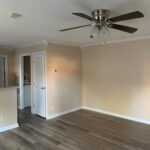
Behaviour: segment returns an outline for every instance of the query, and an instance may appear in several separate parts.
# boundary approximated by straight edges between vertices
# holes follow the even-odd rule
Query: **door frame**
[[[20,69],[19,74],[20,78],[19,79],[20,83],[19,81],[20,93],[20,103],[18,107],[20,109],[24,109],[24,100],[23,93],[24,95],[23,86],[23,63],[22,58],[25,56],[30,56],[31,58],[31,110],[32,114],[35,114],[35,107],[33,95],[33,87],[34,89],[33,80],[33,55],[36,54],[41,54],[41,53],[45,55],[45,88],[46,86],[45,94],[46,92],[45,97],[45,112],[46,110],[45,115],[46,115],[45,118],[49,117],[48,116],[47,109],[48,111],[48,107],[47,103],[48,105],[47,94],[47,77],[46,72],[47,64],[46,66],[47,62],[46,64],[47,60],[47,52],[45,51],[38,51],[36,52],[28,53],[24,53],[19,55],[19,71]]]
[[[23,74],[23,68],[24,70],[23,61],[23,57],[26,56],[30,56],[30,59],[32,63],[32,59],[31,55],[32,57],[31,53],[23,53],[25,54],[20,54],[19,57],[19,71],[20,69],[19,76],[20,76],[19,81],[20,95],[19,105],[18,108],[20,109],[24,109],[24,92],[23,85],[24,87],[23,82],[24,79]],[[31,77],[32,75],[32,64],[31,66]],[[31,102],[32,100],[32,89],[31,91]],[[32,76],[31,78],[31,87],[32,85]],[[32,102],[31,104],[31,112],[32,110]]]
[[[5,83],[7,87],[8,85],[8,56],[6,55],[0,55],[1,58],[2,56],[5,60]]]

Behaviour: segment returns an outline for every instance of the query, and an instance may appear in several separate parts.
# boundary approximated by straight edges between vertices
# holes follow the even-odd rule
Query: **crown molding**
[[[148,36],[141,36],[133,38],[124,39],[116,40],[107,41],[106,43],[109,44],[113,44],[122,43],[136,41],[150,39],[150,35],[146,35]],[[101,46],[104,44],[96,43],[92,43],[90,44],[85,44],[80,47],[82,49],[88,47],[97,46]]]
[[[33,42],[35,43],[30,43],[18,46],[15,48],[24,48],[38,45],[43,44],[44,45],[48,45],[48,41],[46,40],[41,40],[43,41]]]
[[[56,40],[52,40],[48,43],[53,44],[55,44],[67,46],[79,47],[80,49],[81,45],[69,42],[58,41]]]
[[[20,48],[24,48],[32,46],[35,46],[41,44],[47,45],[50,44],[55,44],[67,46],[71,46],[78,47],[82,49],[86,48],[87,47],[97,46],[101,46],[105,44],[101,44],[96,42],[97,43],[84,44],[82,45],[69,42],[58,41],[56,40],[52,40],[49,42],[46,40],[42,40],[44,41],[40,41],[32,43],[21,45],[17,47],[13,48],[9,48],[5,47],[5,49],[14,50],[12,49]],[[133,38],[122,39],[118,40],[113,40],[107,41],[107,44],[113,44],[122,43],[136,41],[150,39],[150,35],[146,35],[148,36],[141,36]]]
[[[0,45],[0,49],[12,51],[14,48],[13,47],[1,46]]]
[[[69,46],[79,47],[79,49],[81,45],[76,44],[68,42],[59,41],[55,40],[52,40],[48,42],[47,40],[42,40],[44,41],[33,42],[35,43],[30,43],[22,45],[15,47],[16,48],[24,48],[32,46],[37,46],[35,45],[43,44],[47,46],[49,44],[56,44],[60,45]]]

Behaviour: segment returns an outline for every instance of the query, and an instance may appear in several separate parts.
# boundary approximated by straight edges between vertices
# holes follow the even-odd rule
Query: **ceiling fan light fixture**
[[[93,35],[90,37],[94,38],[92,37],[96,38],[101,37],[105,37],[105,38],[109,36],[110,36],[110,32],[106,24],[103,24],[99,26],[100,25],[94,24],[96,25],[92,26],[92,28],[90,32],[90,35]]]
[[[96,25],[97,24],[93,25],[90,32],[91,38],[95,38],[98,37],[99,33],[99,31]]]
[[[100,35],[105,36],[109,36],[110,34],[110,32],[106,24],[105,24],[101,26],[101,30],[99,31],[100,33]]]

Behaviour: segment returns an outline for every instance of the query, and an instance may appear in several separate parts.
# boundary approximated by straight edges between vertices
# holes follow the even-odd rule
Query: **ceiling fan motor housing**
[[[96,20],[95,21],[99,22],[103,22],[107,20],[110,14],[110,10],[104,9],[98,9],[100,10],[95,10],[91,12],[92,17]]]

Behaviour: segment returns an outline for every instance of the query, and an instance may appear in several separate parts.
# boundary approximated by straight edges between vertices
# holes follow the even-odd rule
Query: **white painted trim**
[[[49,42],[46,40],[42,40],[44,41],[33,42],[35,43],[30,43],[22,45],[15,47],[16,49],[19,48],[25,48],[38,45],[41,44],[43,44],[47,46],[49,44],[55,44],[67,46],[79,47],[80,49],[81,45],[70,42],[59,41],[55,40],[50,40]]]
[[[60,41],[54,40],[52,40],[48,43],[53,44],[55,44],[67,46],[79,47],[80,49],[81,45],[69,42]]]
[[[17,108],[21,110],[25,108],[21,106],[17,106]]]
[[[14,47],[4,46],[0,46],[0,49],[7,50],[11,50],[9,51],[13,50]]]
[[[53,119],[64,115],[70,113],[77,111],[82,109],[82,107],[77,107],[72,109],[71,109],[61,112],[54,114],[51,115],[46,118],[46,119],[50,120],[48,119]]]
[[[82,49],[85,47],[98,46],[101,44],[99,43],[83,44],[76,44],[71,42],[67,42],[56,40],[50,40],[49,42],[46,40],[41,40],[43,41],[33,42],[35,43],[30,43],[18,46],[14,48],[10,48],[12,49],[19,48],[27,48],[25,47],[35,46],[41,44],[48,45],[49,43],[52,44],[57,44],[67,46],[71,46],[78,47]],[[137,41],[141,40],[150,39],[150,35],[144,35],[146,36],[141,36],[130,38],[117,40],[113,40],[107,41],[107,44],[124,43],[125,42]]]
[[[47,54],[48,56],[47,51],[43,52],[45,53],[45,82],[46,92],[45,90],[46,94],[45,92],[46,96],[46,100],[45,104],[46,106],[45,105],[46,111],[45,109],[46,113],[46,117],[45,115],[46,119],[48,115],[48,82],[47,69],[48,65],[47,67]]]
[[[20,90],[20,106],[17,107],[20,109],[24,109],[24,106],[23,93],[24,95],[23,90],[23,78],[22,74],[23,72],[22,68],[23,70],[22,58],[25,56],[30,56],[31,58],[31,110],[32,114],[35,114],[34,102],[33,95],[33,55],[36,54],[44,54],[45,56],[45,60],[46,58],[46,51],[37,51],[29,53],[24,53],[19,55],[19,66],[20,70],[19,68],[20,72],[19,74],[20,80],[20,86],[19,84]],[[46,96],[47,94],[47,87],[46,88]],[[46,105],[47,103],[47,96],[46,98]],[[45,67],[46,65],[46,59],[45,61]],[[45,69],[45,75],[46,73],[46,67]],[[47,80],[46,78],[45,80]],[[47,83],[45,84],[47,85]],[[46,110],[47,112],[47,109]]]
[[[24,48],[34,46],[41,44],[48,45],[48,42],[45,40],[41,41],[35,42],[34,43],[30,43],[22,45],[21,45],[15,48]]]
[[[120,43],[129,42],[143,40],[150,39],[150,35],[146,36],[141,36],[133,38],[129,38],[125,39],[115,40],[108,41],[105,43],[109,44],[113,44]],[[83,49],[85,47],[100,46],[102,44],[99,43],[93,43],[89,44],[84,44],[79,48]]]
[[[22,53],[19,57],[19,88],[20,92],[19,90],[20,95],[19,104],[18,108],[22,109],[25,107],[22,105],[23,99],[23,84],[22,86],[23,82],[22,84],[23,80],[22,78],[23,74],[22,76],[23,72],[22,74],[23,69],[22,66],[23,66],[22,61],[22,56],[23,58]]]
[[[145,120],[143,119],[130,116],[127,116],[115,113],[106,111],[104,110],[92,108],[87,107],[83,106],[82,108],[86,110],[92,111],[100,113],[105,114],[116,117],[128,120],[137,122],[145,124],[150,125],[150,121],[149,120]]]
[[[35,54],[45,54],[46,56],[46,51],[45,50],[43,51],[36,51],[31,53],[32,55]]]
[[[16,128],[20,127],[19,126],[18,123],[10,125],[0,128],[0,133],[5,131],[10,130]]]
[[[17,107],[20,109],[24,109],[24,97],[23,82],[23,57],[26,56],[30,56],[31,60],[31,64],[32,62],[32,60],[31,53],[22,53],[24,54],[20,54],[19,57],[19,71],[20,69],[19,76],[19,80],[20,94],[20,105]],[[31,79],[31,87],[32,85],[32,77]],[[31,77],[32,75],[32,70],[31,72]],[[31,107],[32,109],[32,106]]]

